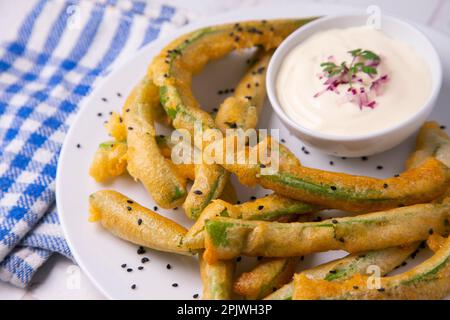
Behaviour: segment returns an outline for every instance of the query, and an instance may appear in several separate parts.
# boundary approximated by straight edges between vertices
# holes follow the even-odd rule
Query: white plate
[[[56,188],[57,205],[67,240],[74,256],[81,267],[94,283],[107,297],[115,299],[191,299],[194,294],[202,294],[197,259],[147,250],[146,254],[138,256],[136,246],[114,237],[95,224],[88,223],[88,195],[96,190],[110,188],[121,192],[150,208],[155,205],[142,186],[127,177],[121,177],[108,184],[97,184],[88,175],[89,164],[99,143],[108,138],[102,125],[111,110],[119,111],[126,95],[144,73],[151,58],[172,38],[153,42],[140,50],[135,57],[118,68],[107,77],[86,100],[68,133],[60,157],[57,175]],[[266,104],[260,124],[261,128],[280,128],[280,138],[285,140],[288,147],[299,156],[304,165],[318,168],[379,177],[386,177],[402,171],[404,162],[413,147],[412,139],[391,151],[371,157],[367,160],[334,158],[310,149],[309,155],[302,152],[302,142],[290,135],[272,111],[270,106]],[[219,105],[225,96],[216,94],[218,90],[233,87],[238,81],[245,68],[245,58],[241,55],[232,55],[209,65],[194,81],[194,90],[202,105],[209,110]],[[223,15],[179,30],[174,37],[196,28],[208,25],[243,20],[297,17],[355,12],[347,8],[327,5],[309,5],[299,4],[294,6],[260,7]],[[445,78],[439,104],[431,117],[450,127],[450,46],[450,39],[426,27],[422,28],[436,46],[443,62]],[[329,252],[308,256],[298,268],[302,269],[341,256],[343,252]],[[181,211],[158,210],[163,214],[186,226],[191,224]],[[263,195],[265,190],[250,190],[239,186],[238,191],[241,201],[247,201],[251,195]],[[137,269],[143,256],[151,258],[142,271]],[[424,252],[408,265],[416,263],[429,253]],[[135,271],[129,273],[120,266],[124,263]],[[136,290],[129,289],[132,284],[137,284]],[[170,270],[166,268],[167,263],[173,266]],[[179,287],[173,287],[172,283],[177,283]],[[251,258],[250,265],[257,259]]]

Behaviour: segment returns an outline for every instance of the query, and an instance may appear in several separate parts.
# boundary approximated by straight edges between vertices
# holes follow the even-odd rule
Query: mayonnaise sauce
[[[383,32],[370,27],[356,27],[345,29],[332,29],[315,34],[289,52],[282,63],[276,81],[276,91],[278,99],[286,114],[296,122],[305,127],[319,132],[343,136],[350,136],[371,133],[393,126],[408,118],[424,105],[431,92],[431,74],[425,61],[407,44],[393,39],[387,36]],[[338,65],[345,60],[349,66],[353,57],[348,52],[359,48],[372,51],[381,57],[377,70],[376,78],[386,74],[390,78],[383,86],[382,92],[376,95],[372,92],[372,99],[376,101],[375,108],[360,107],[353,101],[345,98],[349,85],[345,84],[340,85],[337,92],[327,91],[315,97],[318,92],[322,92],[326,87],[323,83],[328,79],[323,76],[323,69],[320,65],[331,58]],[[370,85],[373,79],[366,74],[361,74],[362,82],[357,87],[363,87],[370,92]]]

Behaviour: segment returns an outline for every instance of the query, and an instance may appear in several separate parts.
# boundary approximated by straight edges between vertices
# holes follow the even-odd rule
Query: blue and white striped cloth
[[[71,254],[61,230],[55,206],[55,179],[58,156],[66,133],[81,102],[100,78],[106,74],[113,63],[130,55],[143,45],[153,40],[160,35],[187,22],[187,15],[172,7],[148,0],[1,0],[0,7],[3,23],[0,21],[0,279],[21,287],[27,286],[36,271],[55,251],[71,259]]]

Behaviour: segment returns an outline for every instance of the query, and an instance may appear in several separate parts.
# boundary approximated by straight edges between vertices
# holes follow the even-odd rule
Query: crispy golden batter
[[[95,222],[99,221],[103,227],[113,234],[118,237],[136,244],[157,250],[189,255],[192,253],[181,245],[181,240],[187,230],[180,225],[148,209],[143,207],[132,200],[117,192],[109,190],[102,190],[91,194],[89,198],[90,212],[90,221]]]
[[[247,299],[253,299],[251,300],[261,299],[266,296],[274,290],[278,289],[291,280],[299,260],[298,256],[291,258],[266,258],[261,261],[261,263],[249,272],[243,273],[235,282],[233,287],[235,292]]]
[[[233,96],[226,99],[221,105],[216,115],[215,122],[218,128],[224,133],[229,129],[240,128],[244,130],[256,128],[258,117],[264,103],[266,95],[266,89],[265,78],[268,65],[273,51],[266,52],[260,49],[255,59],[256,60],[248,71],[241,80],[236,88]]]
[[[364,299],[408,300],[427,299],[441,299],[447,296],[450,292],[450,238],[448,238],[442,247],[429,259],[412,269],[399,275],[381,278],[379,286],[374,285],[373,280],[369,277],[357,274],[348,280],[340,282],[331,282],[323,280],[314,279],[310,279],[304,274],[295,275],[294,286],[294,292],[293,299]]]

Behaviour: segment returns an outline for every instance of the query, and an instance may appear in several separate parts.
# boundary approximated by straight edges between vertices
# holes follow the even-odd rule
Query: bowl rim
[[[278,63],[278,68],[274,67],[276,61],[285,57],[294,47],[289,49],[288,46],[300,36],[306,32],[319,28],[322,23],[338,19],[347,18],[356,18],[367,17],[366,15],[358,14],[338,14],[319,18],[298,29],[288,36],[279,46],[276,50],[269,64],[266,76],[267,94],[272,107],[280,118],[284,122],[290,127],[303,134],[318,139],[332,141],[358,141],[375,138],[393,133],[402,128],[407,126],[425,116],[429,115],[434,107],[442,86],[443,76],[442,63],[434,45],[430,40],[420,29],[404,19],[393,15],[382,15],[381,20],[389,20],[401,24],[411,31],[416,36],[411,39],[419,37],[430,49],[431,58],[437,66],[436,70],[432,70],[431,66],[430,59],[425,59],[433,79],[437,79],[432,84],[431,91],[427,99],[419,109],[408,117],[394,125],[374,132],[350,136],[320,132],[316,130],[307,128],[292,120],[285,112],[278,101],[275,86],[276,78],[282,63]],[[410,43],[408,40],[404,42]]]

